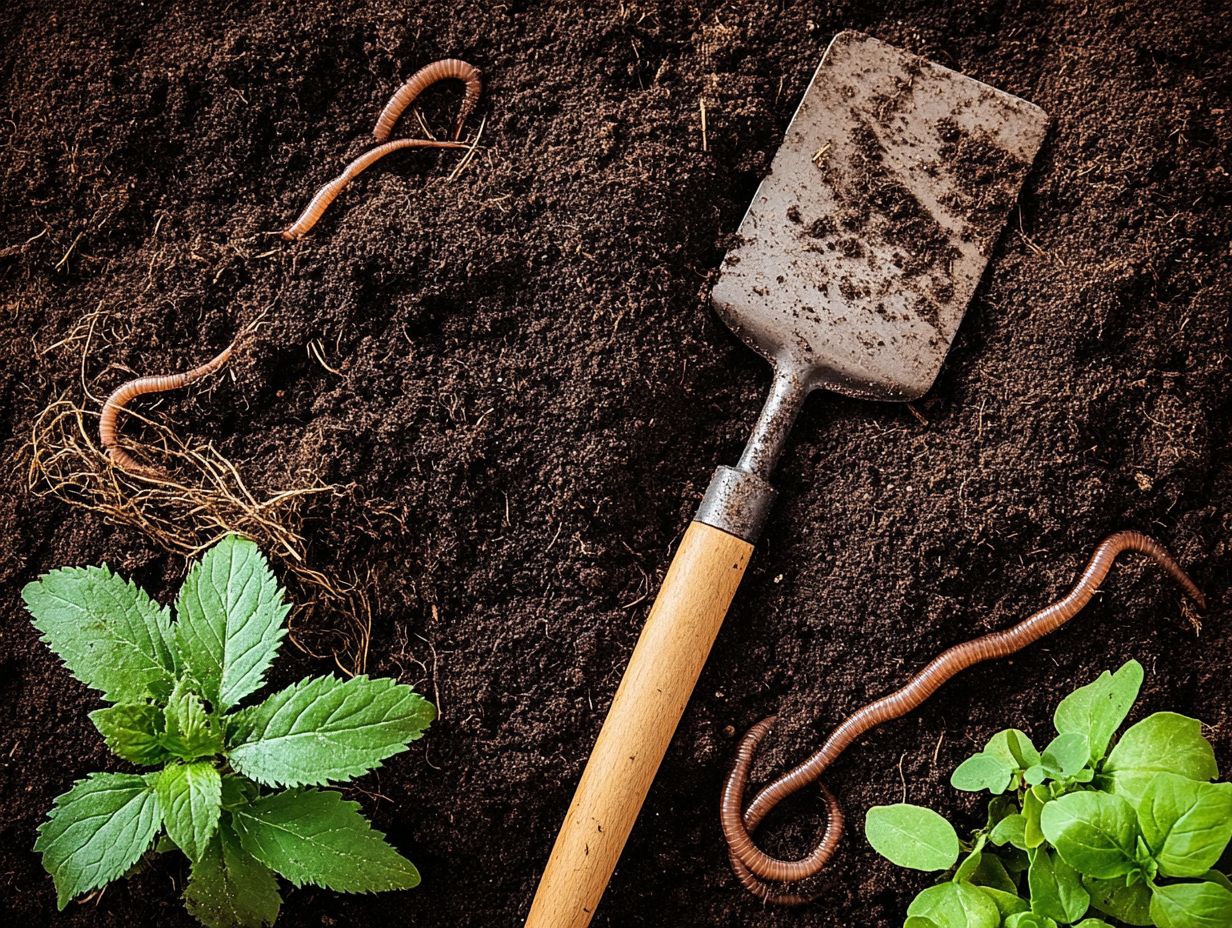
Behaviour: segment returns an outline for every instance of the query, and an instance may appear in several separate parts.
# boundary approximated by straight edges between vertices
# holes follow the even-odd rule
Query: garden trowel
[[[771,391],[737,466],[719,467],[668,571],[566,815],[529,913],[527,928],[584,928],[593,916],[738,585],[776,493],[768,481],[805,398],[817,388],[867,400],[906,402],[924,395],[934,381],[1047,129],[1047,117],[1037,106],[854,31],[834,37],[742,222],[711,295],[715,310],[738,336],[774,366]]]

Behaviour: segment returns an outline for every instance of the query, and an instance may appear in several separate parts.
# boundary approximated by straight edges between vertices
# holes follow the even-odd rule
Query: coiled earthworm
[[[742,739],[723,791],[719,813],[732,867],[744,887],[767,903],[790,905],[806,904],[811,897],[777,891],[765,882],[794,883],[815,875],[824,868],[836,850],[844,822],[837,800],[824,785],[820,785],[829,811],[821,841],[807,857],[785,861],[766,854],[757,847],[750,835],[780,801],[815,781],[858,738],[870,730],[913,711],[954,675],[976,664],[1011,655],[1063,626],[1089,602],[1120,553],[1131,550],[1150,556],[1169,573],[1201,609],[1206,600],[1191,579],[1160,544],[1138,531],[1121,531],[1102,540],[1075,586],[1067,595],[1006,630],[994,632],[951,647],[932,660],[900,689],[863,707],[840,723],[817,751],[804,762],[765,786],[742,813],[747,778],[758,746],[772,728],[776,717],[769,717],[754,725]]]
[[[150,478],[162,478],[168,475],[162,469],[141,463],[118,445],[118,415],[134,398],[147,394],[182,388],[219,370],[231,356],[235,343],[234,341],[211,360],[185,373],[139,377],[126,382],[111,393],[102,406],[99,422],[99,436],[101,444],[115,466],[135,475]]]
[[[298,239],[311,230],[323,213],[355,177],[386,155],[397,150],[416,147],[427,148],[465,148],[466,144],[459,142],[412,139],[399,139],[377,146],[352,161],[338,177],[321,187],[295,222],[281,233],[285,240]]]
[[[434,62],[420,69],[392,96],[380,114],[373,133],[375,139],[379,144],[387,141],[394,126],[401,115],[420,94],[433,84],[442,80],[457,79],[465,83],[464,95],[455,125],[454,139],[460,138],[465,121],[476,105],[482,90],[481,72],[468,62],[453,57]]]

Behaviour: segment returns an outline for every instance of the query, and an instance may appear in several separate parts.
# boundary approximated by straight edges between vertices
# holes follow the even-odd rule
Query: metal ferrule
[[[716,471],[699,507],[695,520],[737,536],[754,544],[760,535],[777,492],[766,480],[749,472],[721,465]]]
[[[771,390],[737,467],[719,466],[703,499],[695,520],[735,535],[751,543],[757,542],[777,493],[768,480],[783,451],[790,430],[810,389],[806,369],[780,360],[776,368]]]

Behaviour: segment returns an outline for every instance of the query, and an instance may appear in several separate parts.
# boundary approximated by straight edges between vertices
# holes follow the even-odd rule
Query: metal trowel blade
[[[738,243],[728,252],[712,296],[714,306],[733,331],[780,370],[797,372],[807,385],[874,400],[911,400],[926,392],[935,379],[1047,129],[1048,116],[1035,105],[915,55],[855,32],[842,32],[833,39],[738,230]]]

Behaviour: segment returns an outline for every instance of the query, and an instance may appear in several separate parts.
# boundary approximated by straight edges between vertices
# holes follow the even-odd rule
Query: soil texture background
[[[360,572],[376,604],[367,672],[399,676],[439,702],[441,719],[424,739],[349,790],[424,874],[419,890],[364,898],[288,889],[281,925],[518,926],[651,598],[715,465],[735,462],[769,380],[767,367],[723,329],[707,302],[724,250],[830,37],[857,28],[1035,102],[1054,123],[935,388],[912,409],[819,396],[811,399],[780,470],[780,500],[594,925],[895,926],[928,877],[892,868],[861,837],[865,809],[905,798],[974,825],[979,801],[948,788],[949,771],[1000,727],[1013,724],[1047,742],[1053,705],[1070,688],[1135,657],[1148,672],[1137,716],[1166,707],[1203,719],[1224,767],[1232,765],[1230,606],[1232,187],[1232,16],[1221,1],[956,2],[415,4],[298,2],[6,5],[0,16],[0,437],[0,919],[13,926],[190,926],[179,900],[187,866],[171,854],[63,914],[31,844],[52,799],[91,770],[120,769],[85,716],[98,703],[40,644],[19,603],[20,586],[57,565],[108,562],[168,601],[187,565],[128,527],[27,490],[28,444],[37,414],[59,395],[105,394],[135,372],[183,371],[216,353],[240,326],[266,316],[221,377],[140,409],[229,456],[258,491],[314,477],[342,489],[306,502],[308,557],[317,569]],[[1197,638],[1174,587],[1143,559],[1126,558],[1079,620],[1011,661],[966,672],[915,715],[871,735],[828,775],[853,824],[809,908],[772,912],[748,897],[729,874],[717,819],[718,792],[739,732],[771,712],[782,718],[754,774],[760,780],[804,757],[842,716],[893,687],[945,646],[1009,624],[1063,593],[1104,533],[1136,527],[1164,541],[1212,598]],[[274,236],[367,140],[382,103],[420,65],[448,55],[484,69],[482,150],[456,179],[457,153],[398,153],[357,180],[302,243]],[[286,645],[272,683],[332,671],[330,616],[315,613],[298,629],[313,654]],[[789,804],[762,840],[786,854],[811,847],[821,810],[811,796]],[[425,100],[425,119],[442,135],[451,123],[457,91],[443,88]]]

